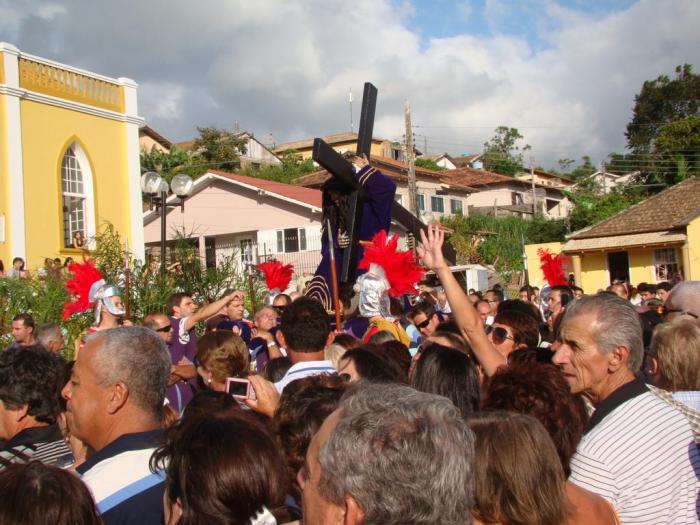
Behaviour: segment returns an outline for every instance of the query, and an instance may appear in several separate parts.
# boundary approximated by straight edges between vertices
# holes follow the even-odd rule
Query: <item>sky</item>
[[[121,0],[117,2],[82,0],[0,0],[0,40],[12,43],[22,51],[110,76],[131,78],[139,84],[139,114],[157,131],[174,142],[196,137],[196,126],[247,129],[262,141],[280,143],[350,130],[349,90],[353,91],[352,120],[356,132],[363,83],[370,80],[379,90],[374,136],[403,141],[405,101],[410,101],[417,148],[430,154],[446,152],[455,155],[480,152],[498,125],[519,128],[535,165],[556,168],[558,159],[590,155],[595,163],[625,148],[625,127],[631,118],[635,97],[644,81],[673,73],[676,65],[690,63],[700,72],[700,2],[696,0],[350,0],[199,0]]]

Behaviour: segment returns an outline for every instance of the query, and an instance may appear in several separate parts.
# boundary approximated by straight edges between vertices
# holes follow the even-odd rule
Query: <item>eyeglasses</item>
[[[686,315],[698,319],[699,317],[698,315],[688,311],[682,309],[668,308],[664,306],[660,306],[658,311],[662,317],[666,317],[669,314],[674,313],[678,313],[682,315]]]
[[[502,344],[506,339],[514,340],[514,338],[505,328],[501,327],[493,327],[489,326],[486,331],[487,335],[491,334],[493,342],[496,344]]]
[[[426,318],[423,322],[416,324],[415,325],[416,328],[419,329],[419,330],[427,327],[431,321],[431,318]]]
[[[172,328],[171,325],[166,325],[162,327],[154,330],[157,332],[164,333],[166,333],[170,332]]]

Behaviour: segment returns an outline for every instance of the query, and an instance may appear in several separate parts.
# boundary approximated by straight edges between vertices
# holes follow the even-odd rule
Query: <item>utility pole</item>
[[[533,207],[533,220],[536,215],[537,210],[536,191],[535,185],[534,164],[534,157],[530,155],[529,160],[530,164],[531,184],[532,191]]]
[[[606,175],[605,168],[603,161],[600,161],[599,166],[599,170],[602,176],[603,186],[603,194],[606,195],[607,193],[607,179]]]
[[[408,170],[409,210],[418,218],[417,195],[417,190],[414,160],[414,150],[412,129],[411,122],[411,109],[408,99],[405,103],[405,116],[406,138],[406,150]]]
[[[427,136],[424,135],[424,150],[423,154],[427,157],[428,153],[428,143]]]

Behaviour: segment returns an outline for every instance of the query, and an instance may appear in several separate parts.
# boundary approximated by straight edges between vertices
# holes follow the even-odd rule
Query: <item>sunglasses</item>
[[[172,328],[171,325],[166,325],[162,327],[154,330],[157,332],[164,333],[166,333],[170,332]]]
[[[421,329],[426,328],[429,324],[431,320],[431,318],[428,318],[423,321],[423,322],[416,324],[415,325],[416,328],[420,330]]]
[[[514,337],[510,335],[506,329],[502,327],[497,327],[487,326],[485,331],[487,335],[491,334],[493,342],[496,344],[502,344],[506,339],[514,340]]]
[[[276,305],[278,306],[273,306],[273,310],[274,309],[281,315],[285,311],[286,305]]]

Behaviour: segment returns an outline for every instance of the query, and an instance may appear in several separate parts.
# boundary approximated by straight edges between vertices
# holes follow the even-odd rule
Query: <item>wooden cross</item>
[[[359,234],[363,204],[366,195],[362,187],[355,182],[353,165],[320,138],[314,138],[312,159],[319,164],[341,183],[350,189],[347,223],[348,227],[349,246],[343,250],[340,282],[345,283],[354,281],[357,262],[357,248],[359,244]],[[358,157],[366,156],[369,162],[377,97],[377,88],[367,81],[364,86],[361,114],[356,153]],[[425,224],[408,210],[398,203],[394,201],[392,205],[392,219],[417,239],[419,239],[419,231],[426,228]],[[443,246],[443,254],[449,264],[454,264],[456,257],[455,250],[446,242]]]

